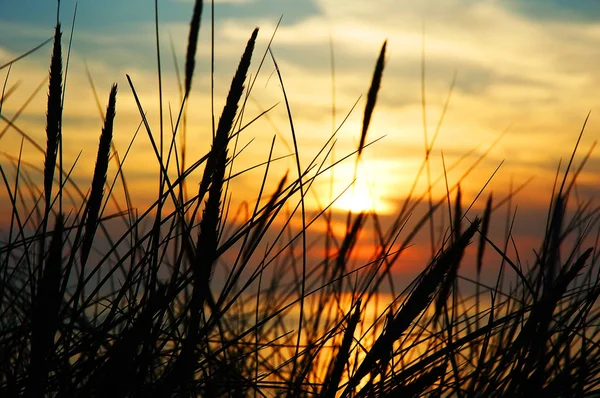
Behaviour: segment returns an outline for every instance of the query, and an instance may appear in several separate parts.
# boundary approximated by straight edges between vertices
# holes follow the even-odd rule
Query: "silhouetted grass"
[[[7,126],[44,154],[43,165],[29,164],[20,155],[5,154],[0,167],[9,210],[0,248],[0,396],[58,397],[271,396],[373,397],[454,396],[590,396],[600,393],[599,295],[597,236],[600,214],[591,202],[574,202],[573,187],[589,153],[573,173],[574,151],[562,179],[558,173],[547,224],[533,263],[523,264],[518,252],[511,256],[514,190],[493,205],[491,193],[481,217],[463,199],[460,187],[489,151],[484,151],[454,184],[448,184],[446,172],[468,159],[465,155],[436,178],[427,175],[427,190],[417,193],[415,184],[388,227],[373,213],[347,214],[347,227],[340,236],[334,233],[331,203],[312,215],[303,207],[307,196],[313,194],[313,184],[339,163],[355,156],[356,166],[369,144],[366,137],[382,78],[387,41],[382,46],[368,94],[358,149],[332,162],[337,130],[307,164],[301,165],[291,109],[283,84],[285,74],[268,48],[280,82],[294,144],[296,177],[276,167],[272,143],[265,162],[256,164],[265,170],[254,206],[234,216],[226,198],[230,182],[249,170],[233,171],[233,162],[240,151],[232,141],[250,124],[257,122],[266,112],[243,124],[247,94],[253,89],[247,80],[259,29],[253,30],[234,77],[209,150],[189,166],[184,164],[186,146],[176,146],[179,117],[184,118],[193,75],[202,3],[196,0],[191,24],[181,102],[167,156],[154,140],[151,127],[131,77],[127,77],[161,177],[157,196],[145,209],[135,209],[122,172],[129,150],[119,157],[114,144],[117,88],[112,85],[101,131],[96,163],[89,189],[79,187],[71,177],[73,169],[54,171],[61,137],[63,81],[59,23],[56,27],[50,66],[45,151],[37,142],[40,138],[17,127],[17,120],[30,98],[12,118],[0,115]],[[433,253],[420,275],[397,294],[390,271],[420,234],[430,235]],[[497,244],[490,237],[498,210],[507,207],[506,240]],[[357,248],[369,224],[374,234],[369,260]],[[447,202],[449,219],[437,232],[432,223]],[[467,261],[475,266],[476,280],[467,280],[460,268]],[[495,285],[485,286],[480,275],[499,268]],[[307,253],[325,242],[323,258],[311,263]],[[310,227],[323,220],[326,235],[315,241]],[[447,195],[434,199],[432,190],[444,178]],[[112,192],[120,180],[127,203],[120,204]],[[183,192],[186,181],[200,186],[191,199]],[[433,142],[426,142],[426,155],[416,179],[427,166]],[[413,224],[407,222],[422,204],[427,208]],[[393,298],[385,303],[384,284],[388,280]],[[273,180],[277,186],[269,196],[265,187]],[[107,202],[113,201],[117,212],[107,213]],[[479,241],[471,256],[467,249],[474,239]],[[2,90],[2,104],[14,90]],[[500,266],[490,259],[490,252],[500,258]],[[111,181],[111,155],[116,169]],[[4,65],[18,66],[18,58]],[[300,229],[292,221],[302,218]]]

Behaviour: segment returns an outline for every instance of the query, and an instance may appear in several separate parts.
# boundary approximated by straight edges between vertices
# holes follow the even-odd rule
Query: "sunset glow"
[[[373,211],[392,220],[408,196],[420,202],[414,211],[423,211],[425,203],[440,201],[460,181],[465,200],[474,200],[472,212],[480,211],[489,191],[499,198],[508,198],[510,190],[529,183],[512,201],[537,219],[544,216],[534,208],[548,201],[559,160],[569,158],[587,112],[600,104],[594,89],[600,82],[594,67],[598,57],[591,50],[600,40],[600,30],[590,9],[573,7],[567,14],[558,3],[525,2],[472,2],[453,0],[435,2],[383,1],[376,8],[363,1],[215,1],[214,118],[218,121],[235,67],[248,36],[255,26],[261,27],[247,87],[252,87],[241,123],[247,123],[269,108],[274,107],[239,134],[232,174],[240,173],[230,183],[231,209],[254,204],[266,168],[253,166],[266,161],[274,136],[273,161],[264,189],[271,193],[285,172],[295,178],[297,171],[291,124],[298,147],[300,167],[324,167],[356,151],[361,129],[366,96],[379,48],[387,38],[388,52],[379,96],[366,139],[367,144],[355,175],[355,156],[351,156],[311,182],[311,191],[305,198],[306,211],[317,213],[346,190],[330,207],[335,213]],[[95,150],[102,121],[87,74],[86,67],[102,103],[113,80],[119,84],[115,147],[124,155],[140,123],[140,116],[125,74],[130,76],[145,111],[155,142],[169,138],[181,97],[173,54],[180,72],[184,64],[191,1],[167,0],[158,2],[163,104],[162,127],[160,121],[153,3],[138,0],[125,2],[80,3],[75,24],[65,97],[63,129],[65,165],[75,166],[71,177],[84,187],[90,182]],[[0,72],[9,93],[2,106],[2,114],[9,119],[19,115],[12,128],[0,120],[3,157],[15,160],[20,150],[22,131],[42,148],[45,140],[40,124],[45,110],[49,46],[45,47]],[[203,156],[210,148],[212,124],[210,12],[203,13],[195,77],[185,116],[186,164]],[[14,58],[50,37],[56,19],[54,3],[38,1],[33,8],[10,2],[0,2],[0,65]],[[147,206],[158,191],[158,166],[146,131],[141,128],[123,164],[135,208]],[[580,181],[582,192],[594,197],[600,172],[597,153],[593,151]],[[597,138],[598,121],[593,110],[574,162],[578,163]],[[62,1],[63,41],[66,45],[75,1]],[[22,151],[26,164],[39,165],[44,155],[26,139]],[[271,48],[280,69],[282,83],[268,55],[260,71],[259,62],[282,14]],[[201,176],[201,168],[186,181],[188,192],[195,192]],[[22,112],[18,112],[41,82],[41,88]],[[424,162],[426,144],[431,146],[427,168]],[[110,164],[108,176],[116,178],[116,164]],[[124,198],[123,188],[117,183],[114,195]],[[178,151],[183,148],[183,132],[178,132]],[[486,182],[501,163],[491,182]],[[174,166],[168,172],[176,179]],[[9,214],[0,215],[5,223]]]
[[[0,396],[203,396],[320,397],[465,396],[600,396],[600,325],[600,212],[599,97],[600,77],[600,5],[599,1],[529,0],[192,0],[0,1],[0,392]]]

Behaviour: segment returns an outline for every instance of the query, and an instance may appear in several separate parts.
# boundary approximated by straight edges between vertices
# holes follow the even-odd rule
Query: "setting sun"
[[[351,162],[342,163],[336,166],[333,171],[334,182],[333,187],[333,194],[330,199],[333,208],[345,212],[349,210],[355,213],[375,211],[379,214],[392,214],[396,209],[396,201],[399,191],[398,187],[406,185],[414,176],[407,173],[402,174],[402,167],[398,163],[385,160],[371,160],[368,151],[364,159],[360,162],[355,176],[355,165]],[[323,193],[332,191],[328,181],[325,177],[318,189]]]
[[[370,212],[374,211],[380,214],[387,214],[393,211],[395,208],[383,199],[383,195],[385,191],[381,189],[381,185],[372,180],[369,180],[363,168],[359,168],[358,176],[352,185],[348,187],[344,193],[334,202],[333,207],[336,209],[347,211],[349,210],[356,213],[363,212]],[[349,179],[341,177],[337,184],[339,189],[343,185],[343,182]]]
[[[382,211],[381,206],[378,208],[376,205],[378,201],[372,192],[366,184],[357,182],[335,202],[334,207],[343,210],[349,210],[356,213],[363,212],[369,212],[373,211],[380,212]]]

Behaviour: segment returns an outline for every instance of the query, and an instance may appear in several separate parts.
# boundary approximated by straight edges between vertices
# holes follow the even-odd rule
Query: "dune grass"
[[[111,87],[98,147],[90,189],[78,186],[56,158],[61,144],[63,77],[60,23],[56,25],[50,66],[45,151],[33,135],[17,128],[18,114],[2,120],[45,154],[43,166],[27,164],[19,153],[0,165],[10,222],[2,227],[0,254],[0,396],[60,397],[275,396],[297,397],[496,396],[589,396],[599,393],[600,373],[597,248],[598,210],[592,203],[570,203],[577,177],[587,158],[573,171],[575,150],[551,197],[545,236],[541,237],[534,263],[526,266],[509,254],[512,194],[494,204],[490,192],[482,215],[463,205],[460,185],[486,154],[475,160],[457,183],[449,184],[445,174],[433,180],[428,165],[432,142],[426,142],[427,153],[416,179],[427,169],[428,190],[418,194],[415,185],[386,230],[375,213],[348,214],[344,236],[335,236],[329,204],[314,216],[305,211],[304,202],[316,180],[340,162],[355,157],[357,168],[364,148],[380,85],[384,84],[386,41],[381,49],[367,97],[358,149],[330,163],[337,130],[309,163],[301,165],[292,114],[285,92],[284,76],[270,47],[254,73],[258,75],[268,52],[279,77],[294,145],[296,173],[273,175],[273,143],[268,153],[258,197],[245,219],[236,219],[228,207],[234,160],[239,151],[234,140],[246,126],[265,116],[265,112],[246,124],[242,117],[253,82],[247,82],[259,29],[252,32],[232,82],[207,154],[185,166],[185,144],[178,144],[178,133],[185,130],[186,103],[192,84],[203,1],[196,1],[191,20],[181,104],[170,141],[157,143],[132,76],[127,79],[160,174],[157,198],[145,210],[134,209],[122,168],[129,150],[121,157],[112,141],[118,109],[116,84]],[[391,270],[420,233],[434,235],[432,219],[447,206],[448,222],[433,253],[420,275],[387,303],[381,303],[385,282],[395,291]],[[309,227],[318,221],[327,224],[324,257],[314,264],[308,261]],[[370,221],[375,232],[372,258],[357,265],[357,242]],[[506,242],[495,243],[488,237],[501,208],[508,209]],[[486,263],[485,251],[496,253],[501,261],[495,286],[483,285],[480,274],[498,266]],[[105,211],[119,180],[128,198],[115,214]],[[460,271],[473,243],[476,280],[465,280]],[[445,180],[446,195],[434,199],[431,187]],[[407,229],[407,222],[421,204],[428,209]],[[107,176],[110,159],[114,159],[116,176],[111,182]],[[268,181],[278,181],[272,194],[264,191]],[[184,184],[200,186],[190,198]],[[39,189],[33,174],[42,175],[43,189]],[[5,103],[13,89],[2,93],[1,103]],[[215,278],[216,269],[226,270],[225,277]],[[475,295],[460,287],[470,283]],[[202,179],[190,181],[196,170]],[[0,68],[15,65],[21,56]],[[301,218],[301,228],[292,227]]]

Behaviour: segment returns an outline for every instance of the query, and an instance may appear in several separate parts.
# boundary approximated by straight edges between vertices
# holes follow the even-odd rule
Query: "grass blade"
[[[85,231],[83,236],[81,254],[81,265],[84,267],[89,255],[95,233],[104,194],[104,185],[106,181],[109,160],[113,133],[114,121],[116,110],[116,103],[117,85],[115,83],[111,89],[103,128],[101,133],[96,163],[92,182],[91,191],[86,210],[86,216]]]
[[[411,324],[428,306],[435,292],[444,279],[447,271],[461,260],[464,250],[477,230],[480,221],[476,218],[471,225],[449,249],[443,252],[429,268],[411,294],[406,300],[398,314],[392,318],[381,336],[376,340],[357,370],[350,380],[342,396],[347,396],[352,389],[357,386],[361,379],[371,372],[377,361],[386,355],[394,342],[404,333]]]
[[[49,77],[49,90],[47,104],[46,128],[47,144],[44,166],[44,194],[46,206],[45,217],[47,218],[50,210],[54,172],[59,144],[61,137],[62,109],[62,75],[61,34],[60,25],[58,22],[55,28],[54,40]]]
[[[382,46],[375,68],[371,84],[367,98],[367,102],[364,113],[363,122],[359,144],[357,157],[360,157],[364,146],[368,129],[375,106],[382,79],[385,61],[385,56],[387,44],[387,39]]]
[[[32,312],[31,319],[32,325],[31,348],[31,355],[29,373],[28,391],[25,396],[44,396],[49,369],[48,365],[59,323],[59,313],[62,297],[60,288],[61,284],[63,240],[64,222],[63,217],[59,214],[56,219],[56,224],[52,234],[50,250],[36,296],[32,303]]]
[[[340,381],[345,367],[348,363],[350,356],[350,350],[356,328],[360,319],[360,309],[361,303],[359,299],[356,305],[354,312],[350,318],[343,337],[342,343],[337,354],[332,370],[331,375],[327,378],[327,383],[324,387],[321,396],[324,398],[334,398],[338,390]]]
[[[191,87],[195,64],[195,58],[199,33],[201,17],[203,6],[203,0],[196,0],[195,3],[191,21],[186,55],[185,74],[185,97],[188,97]]]
[[[208,197],[204,208],[198,236],[195,260],[192,269],[194,280],[190,304],[190,318],[187,330],[187,335],[183,343],[180,353],[171,369],[161,383],[160,388],[156,390],[156,396],[166,396],[178,387],[185,388],[193,379],[197,364],[196,357],[196,346],[199,342],[200,334],[200,323],[204,311],[203,306],[210,294],[210,282],[214,263],[216,259],[221,208],[221,198],[227,160],[227,146],[229,142],[230,133],[238,110],[238,105],[244,90],[244,85],[259,29],[255,29],[248,42],[235,75],[232,81],[225,106],[218,124],[217,132],[209,156],[201,184],[205,184],[208,191]]]

